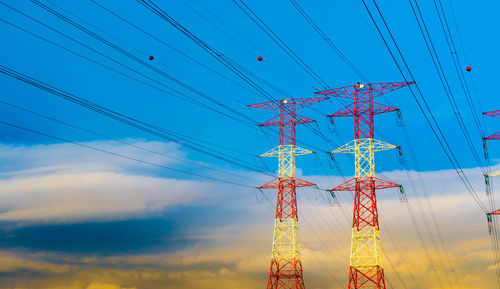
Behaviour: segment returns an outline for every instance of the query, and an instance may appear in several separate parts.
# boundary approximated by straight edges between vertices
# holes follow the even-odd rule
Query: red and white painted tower
[[[385,284],[380,241],[380,231],[375,190],[396,187],[400,185],[376,178],[374,172],[375,165],[374,158],[374,152],[396,148],[396,146],[374,139],[374,115],[394,111],[395,108],[373,102],[374,98],[410,84],[406,81],[398,83],[386,83],[360,84],[318,92],[316,94],[350,99],[354,102],[329,117],[354,117],[354,140],[336,149],[333,153],[353,153],[355,157],[355,178],[332,189],[332,191],[355,191],[353,218],[349,278],[348,289],[369,288],[386,288]]]
[[[278,177],[259,188],[264,189],[278,189],[275,218],[270,274],[267,285],[267,289],[305,289],[304,283],[301,259],[296,194],[296,188],[310,186],[314,184],[295,178],[295,156],[312,153],[312,151],[296,146],[296,125],[314,121],[296,114],[297,110],[321,101],[328,98],[295,98],[293,99],[285,99],[250,105],[252,107],[274,110],[279,112],[278,116],[260,125],[263,126],[279,126],[279,145],[260,156],[265,157],[278,157],[279,161]]]

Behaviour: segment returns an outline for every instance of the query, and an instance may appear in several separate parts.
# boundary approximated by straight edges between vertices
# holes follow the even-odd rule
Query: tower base
[[[271,268],[270,275],[267,286],[267,289],[305,289],[303,277],[302,266],[301,262],[298,260],[289,261],[281,260],[280,261],[273,259],[271,262]]]
[[[361,269],[361,267],[359,270],[351,266],[349,274],[349,281],[348,288],[351,289],[369,288],[386,289],[385,284],[383,268],[379,266],[369,267]]]

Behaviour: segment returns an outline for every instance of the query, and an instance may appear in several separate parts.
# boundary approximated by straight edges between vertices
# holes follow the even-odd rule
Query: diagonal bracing
[[[264,126],[279,126],[279,145],[265,153],[260,157],[277,157],[279,161],[278,177],[260,187],[260,189],[278,189],[275,218],[270,272],[267,289],[305,289],[301,259],[296,194],[296,187],[310,186],[314,184],[295,178],[295,156],[308,154],[313,152],[296,146],[296,125],[313,121],[296,114],[296,110],[327,99],[328,98],[296,98],[294,99],[284,99],[251,105],[248,106],[279,111],[279,115],[260,125]]]

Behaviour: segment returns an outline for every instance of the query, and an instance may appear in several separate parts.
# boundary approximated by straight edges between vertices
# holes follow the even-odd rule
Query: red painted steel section
[[[357,91],[363,94],[371,94],[373,98],[377,97],[392,91],[396,90],[405,86],[414,83],[412,82],[397,82],[393,83],[380,83],[364,84],[362,89],[359,84],[333,89],[317,92],[315,94],[338,97],[344,98],[355,99],[354,92]]]
[[[483,114],[491,116],[496,118],[500,118],[500,110],[495,110],[497,111],[484,112]]]
[[[496,118],[500,118],[500,110],[494,110],[496,111],[484,112],[483,114],[491,116]],[[500,140],[500,131],[494,134],[493,134],[486,138],[488,140]],[[500,209],[499,209],[490,213],[490,215],[500,215]]]
[[[385,288],[385,282],[384,273],[382,268],[378,266],[374,266],[369,270],[365,272],[360,272],[362,271],[355,269],[357,268],[350,267],[349,274],[349,284],[348,289],[371,288]]]
[[[359,187],[360,189],[364,189],[368,187],[373,187],[376,189],[385,189],[389,188],[398,187],[399,185],[394,183],[376,178],[370,178],[354,178],[330,190],[333,191],[355,191]]]
[[[500,118],[500,110],[495,110],[497,111],[484,112],[483,114],[497,118]],[[499,131],[487,137],[486,140],[500,140],[500,131]]]
[[[275,189],[279,188],[279,184],[282,183],[286,182],[291,179],[289,178],[277,178],[259,187],[261,189],[269,189],[271,188]],[[294,184],[292,184],[296,187],[300,187],[313,186],[314,184],[310,182],[296,178],[294,178]]]
[[[500,209],[496,210],[490,213],[492,215],[500,215]]]

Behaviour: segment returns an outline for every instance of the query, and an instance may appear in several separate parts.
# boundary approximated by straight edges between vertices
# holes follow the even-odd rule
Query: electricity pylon
[[[399,187],[398,184],[375,178],[375,171],[374,152],[397,148],[397,146],[380,141],[374,139],[374,115],[394,111],[398,109],[373,102],[374,98],[410,84],[409,82],[400,82],[396,83],[386,83],[360,84],[317,92],[315,94],[352,99],[353,103],[328,117],[354,117],[354,140],[336,149],[331,153],[353,153],[355,157],[355,178],[348,181],[332,189],[332,191],[355,191],[353,217],[349,278],[348,289],[371,288],[386,288],[382,260],[380,240],[380,232],[375,190],[395,187]]]
[[[500,131],[497,132],[483,139],[486,149],[486,140],[500,140]],[[496,118],[500,118],[500,110],[495,110],[497,111],[493,111],[482,113]],[[500,176],[500,170],[498,170],[487,175],[490,177]]]
[[[485,151],[487,150],[487,146],[486,141],[489,140],[500,140],[500,131],[499,131],[483,139],[483,143],[484,145]],[[489,195],[490,191],[490,186],[489,181],[490,183],[489,177],[495,177],[500,176],[500,170],[491,173],[487,175],[485,175],[485,179],[487,187],[487,192]],[[492,230],[492,222],[491,215],[500,215],[500,209],[487,213],[488,224],[490,229],[490,234]],[[500,118],[500,110],[495,110],[497,111],[493,111],[482,113],[496,118]]]
[[[301,259],[296,194],[296,188],[310,186],[315,184],[295,178],[295,156],[308,154],[313,152],[296,146],[296,125],[314,121],[296,114],[296,110],[303,108],[324,100],[328,98],[296,98],[294,99],[285,99],[250,105],[252,107],[275,110],[279,112],[277,116],[265,122],[259,126],[279,126],[279,145],[267,152],[260,157],[278,157],[279,161],[278,177],[258,188],[261,189],[278,189],[275,217],[270,273],[267,286],[268,289],[305,289]]]

